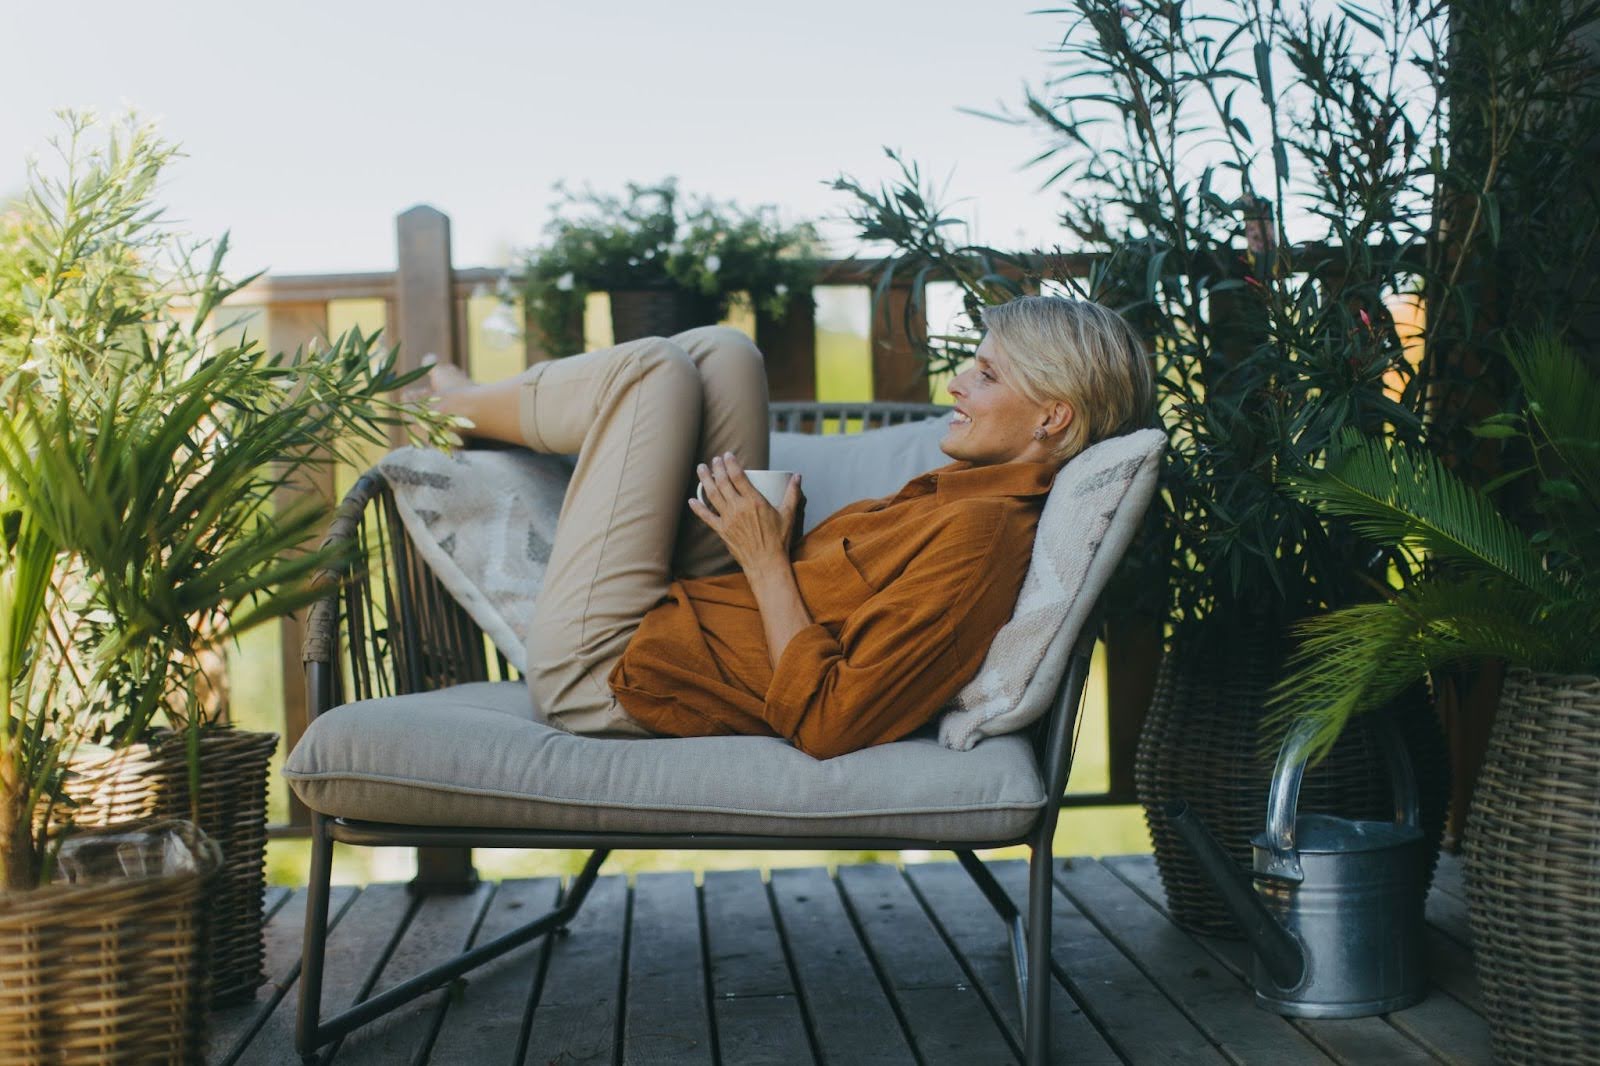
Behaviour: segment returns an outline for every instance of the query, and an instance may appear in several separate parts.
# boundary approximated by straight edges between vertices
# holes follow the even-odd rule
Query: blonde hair
[[[1150,359],[1140,338],[1118,313],[1091,301],[1049,296],[1027,296],[984,309],[983,323],[1007,358],[1012,385],[1031,402],[1043,404],[1061,400],[1072,408],[1073,419],[1052,451],[1056,460],[1065,462],[1095,442],[1148,425],[1153,415],[1154,385]]]

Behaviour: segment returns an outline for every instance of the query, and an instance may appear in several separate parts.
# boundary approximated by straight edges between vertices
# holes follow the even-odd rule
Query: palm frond
[[[1579,489],[1579,499],[1592,517],[1600,506],[1600,381],[1574,351],[1550,335],[1539,335],[1510,345],[1507,354],[1526,392],[1530,414],[1544,436],[1544,442],[1558,456],[1565,473]]]
[[[1568,601],[1554,610],[1544,598],[1503,577],[1487,581],[1437,577],[1402,590],[1383,601],[1352,606],[1308,619],[1295,628],[1301,642],[1289,663],[1290,674],[1274,689],[1265,736],[1272,736],[1288,721],[1310,721],[1317,726],[1311,748],[1316,759],[1328,752],[1351,717],[1376,710],[1434,669],[1470,659],[1500,659],[1552,670],[1592,669],[1596,652],[1588,638],[1589,609]]]
[[[1389,442],[1347,435],[1322,470],[1289,474],[1284,479],[1291,492],[1328,514],[1348,517],[1362,534],[1380,543],[1405,546],[1482,578],[1503,577],[1553,602],[1563,596],[1563,584],[1544,568],[1540,554],[1484,494],[1445,469],[1438,458],[1397,441]]]

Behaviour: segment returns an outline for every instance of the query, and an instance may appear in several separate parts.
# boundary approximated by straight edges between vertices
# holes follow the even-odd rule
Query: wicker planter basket
[[[618,290],[610,294],[614,344],[654,336],[668,337],[695,327],[715,324],[720,318],[715,300],[672,289]]]
[[[53,1066],[199,1063],[204,1050],[207,999],[201,952],[209,886],[221,863],[218,847],[187,822],[144,826],[142,856],[159,871],[171,833],[180,839],[197,862],[190,872],[127,876],[85,884],[53,884],[32,892],[0,894],[0,1048],[7,1066]],[[127,834],[129,827],[74,834],[74,841]]]
[[[278,735],[220,727],[205,730],[201,736],[199,828],[220,846],[224,864],[210,905],[213,918],[206,952],[214,1003],[222,1004],[249,998],[264,979],[264,948],[262,938],[268,763],[277,746]],[[74,815],[77,826],[104,826],[151,818],[188,818],[191,814],[188,758],[184,736],[165,732],[149,745],[136,745],[108,756],[73,761],[67,792],[81,805]]]
[[[1282,650],[1269,640],[1243,638],[1213,656],[1188,658],[1181,668],[1172,653],[1164,656],[1157,673],[1155,691],[1136,752],[1135,784],[1151,835],[1154,855],[1174,920],[1192,932],[1236,938],[1241,935],[1194,856],[1168,825],[1162,811],[1172,799],[1185,799],[1243,872],[1252,868],[1251,838],[1264,828],[1272,764],[1258,756],[1264,700],[1281,673]],[[1351,727],[1326,759],[1306,772],[1298,810],[1388,821],[1394,810],[1383,758],[1369,728]],[[1429,880],[1436,860],[1448,801],[1447,749],[1430,701],[1420,692],[1392,713],[1409,750],[1419,790],[1422,824],[1429,843]]]
[[[1508,675],[1477,784],[1465,836],[1465,872],[1478,978],[1496,1059],[1509,1063],[1600,1063],[1600,676],[1563,676],[1514,670]]]

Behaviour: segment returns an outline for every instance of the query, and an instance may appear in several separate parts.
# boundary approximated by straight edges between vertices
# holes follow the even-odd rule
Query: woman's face
[[[971,363],[947,386],[956,408],[950,417],[948,429],[939,446],[952,459],[983,465],[1019,461],[1051,461],[1047,443],[1034,439],[1034,430],[1045,423],[1048,409],[1027,399],[1011,385],[1009,361],[989,334],[980,344]]]

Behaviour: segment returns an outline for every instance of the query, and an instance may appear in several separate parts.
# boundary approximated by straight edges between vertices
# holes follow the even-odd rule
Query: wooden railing
[[[268,344],[276,351],[324,341],[329,335],[329,303],[344,300],[383,300],[386,342],[398,344],[402,369],[413,369],[426,352],[465,368],[469,349],[468,302],[474,294],[494,288],[506,274],[500,269],[453,267],[448,216],[430,207],[418,205],[397,217],[397,267],[394,271],[340,274],[264,276],[236,294],[229,303],[264,309]],[[1115,634],[1106,650],[1108,711],[1109,785],[1104,791],[1069,795],[1069,806],[1132,804],[1134,748],[1150,695],[1159,638],[1154,632]],[[871,310],[868,342],[873,400],[923,402],[929,400],[929,384],[915,339],[907,335],[905,311],[915,292],[909,283],[893,285]],[[791,299],[790,311],[780,320],[757,316],[754,339],[766,358],[770,396],[774,401],[816,399],[815,299],[807,292]],[[297,618],[282,622],[283,736],[286,751],[298,742],[308,723],[301,655],[302,629]],[[830,260],[820,262],[816,285],[873,288],[878,279],[875,261]],[[314,492],[334,503],[334,470],[324,467],[309,475],[295,490]],[[291,796],[289,825],[273,826],[273,835],[299,835],[308,823],[308,812]],[[532,328],[524,331],[524,361],[528,366],[559,353],[548,353]],[[1088,258],[1064,257],[1055,267],[1074,274],[1087,273]]]

